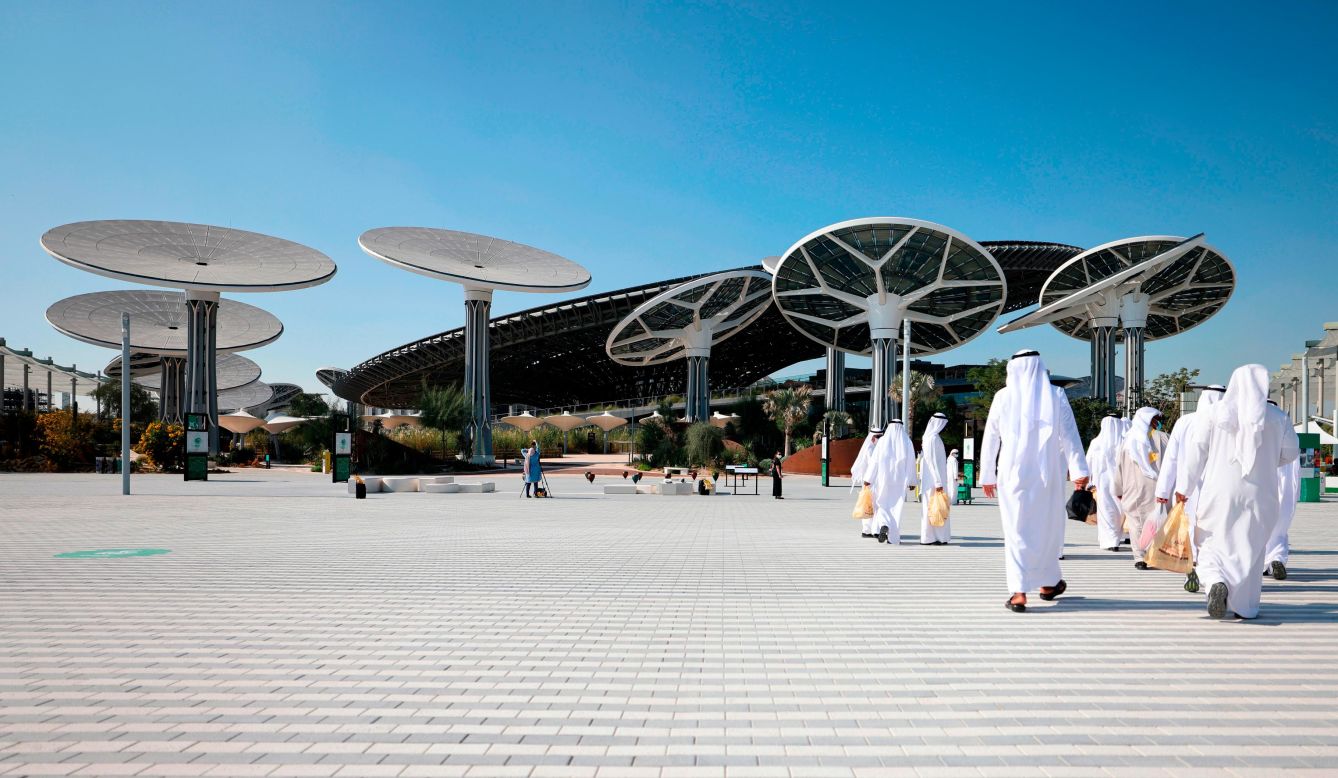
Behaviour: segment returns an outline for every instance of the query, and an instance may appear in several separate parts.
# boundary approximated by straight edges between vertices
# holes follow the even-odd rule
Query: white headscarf
[[[864,482],[869,480],[869,466],[878,438],[882,434],[881,430],[876,432],[871,429],[867,434],[855,461],[851,467],[852,489],[863,486]]]
[[[946,415],[939,413],[935,413],[928,421],[924,432],[922,436],[922,447],[932,437],[938,437],[948,423]]]
[[[1212,407],[1222,400],[1226,388],[1215,384],[1207,387],[1199,396],[1196,411],[1203,411]]]
[[[1212,410],[1214,426],[1225,432],[1229,440],[1230,458],[1239,464],[1242,476],[1247,476],[1253,469],[1257,452],[1262,443],[1268,408],[1267,403],[1269,376],[1266,368],[1257,364],[1249,364],[1235,369],[1223,397]]]
[[[1090,456],[1093,463],[1099,461],[1102,465],[1102,472],[1109,473],[1113,472],[1120,443],[1120,419],[1113,415],[1106,415],[1101,421],[1099,434],[1092,441],[1089,447]]]
[[[877,494],[890,496],[894,490],[904,490],[914,479],[916,457],[913,446],[901,420],[892,420],[887,426],[884,435],[880,439],[869,464],[870,476],[869,480]]]
[[[1123,449],[1139,466],[1145,476],[1155,479],[1159,473],[1157,466],[1152,463],[1152,445],[1151,440],[1152,434],[1151,423],[1161,414],[1157,409],[1150,407],[1143,407],[1137,411],[1130,430],[1123,440]]]
[[[1048,380],[1048,372],[1038,353],[1029,349],[1014,354],[1008,363],[1006,383],[1013,403],[1013,413],[1003,421],[1003,437],[1015,442],[1019,453],[1013,460],[1017,478],[1022,483],[1048,484],[1052,476],[1048,468],[1043,466],[1040,454],[1050,442],[1056,418],[1053,388]]]

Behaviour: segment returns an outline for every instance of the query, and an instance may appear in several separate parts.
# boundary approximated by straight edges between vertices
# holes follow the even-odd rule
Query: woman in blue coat
[[[522,451],[523,459],[523,476],[525,488],[525,497],[529,498],[538,494],[538,485],[542,478],[540,459],[540,451],[537,440],[532,440],[530,448]],[[533,485],[535,494],[530,493]]]

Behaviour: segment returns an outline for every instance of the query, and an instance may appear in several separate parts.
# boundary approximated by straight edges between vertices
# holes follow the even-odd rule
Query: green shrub
[[[722,430],[706,422],[698,422],[691,425],[684,434],[685,440],[684,453],[685,461],[690,465],[708,466],[714,464],[724,451],[724,436]]]

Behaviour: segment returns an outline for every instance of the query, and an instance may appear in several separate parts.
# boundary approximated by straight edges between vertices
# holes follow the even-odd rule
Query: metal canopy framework
[[[183,423],[185,411],[185,357],[136,352],[131,354],[131,376],[135,383],[159,396],[159,419],[173,423]],[[236,353],[220,353],[216,359],[215,382],[218,392],[242,387],[259,380],[262,369],[253,361]],[[106,366],[103,371],[108,377],[119,380],[121,373],[121,358],[118,354]]]
[[[712,347],[738,333],[761,315],[769,307],[771,279],[768,274],[754,270],[736,270],[702,277],[679,285],[657,295],[639,306],[610,332],[604,348],[611,359],[624,365],[643,367],[687,359],[686,418],[690,421],[708,420],[710,399],[708,365]]]
[[[773,295],[782,313],[799,332],[830,349],[873,356],[870,425],[881,426],[893,417],[887,390],[894,375],[897,343],[905,356],[937,354],[975,338],[996,319],[1006,305],[1007,285],[1003,271],[987,249],[956,230],[930,222],[899,217],[867,217],[833,224],[802,237],[783,256],[773,275]]]
[[[499,404],[517,404],[547,407],[683,394],[686,388],[684,371],[674,364],[634,368],[611,361],[604,350],[612,328],[645,301],[701,274],[586,296],[493,318],[490,324],[490,359],[494,401]],[[424,379],[430,384],[459,384],[463,375],[463,328],[455,328],[394,348],[349,369],[331,388],[344,400],[374,407],[416,407]],[[744,387],[793,364],[823,356],[824,348],[806,338],[798,338],[775,306],[770,306],[745,330],[713,348],[712,382],[718,387]],[[1013,311],[1034,305],[1043,281],[1060,265],[1083,251],[1078,247],[1055,243],[1024,241],[983,242],[1003,269],[1009,289],[1005,310]],[[534,370],[541,364],[546,378],[541,383],[533,380]]]
[[[497,289],[524,292],[561,292],[579,290],[590,284],[590,272],[576,263],[552,253],[523,244],[482,235],[442,229],[414,227],[391,227],[369,230],[359,237],[359,246],[373,257],[411,272],[464,285],[465,292],[464,389],[471,399],[472,417],[467,432],[475,463],[493,463],[491,420],[490,313],[493,292]]]
[[[1170,337],[1200,324],[1225,306],[1235,287],[1235,272],[1229,261],[1198,235],[1188,238],[1169,236],[1144,236],[1111,242],[1081,253],[1055,271],[1041,289],[1039,310],[999,327],[1003,333],[1047,323],[1074,338],[1090,341],[1093,396],[1115,403],[1115,349],[1118,342],[1126,343],[1125,387],[1126,411],[1133,412],[1141,403],[1145,341]]]
[[[21,410],[55,409],[54,394],[69,391],[72,407],[76,407],[75,399],[81,392],[87,396],[106,380],[97,375],[79,370],[73,365],[67,367],[56,364],[52,357],[38,358],[30,350],[13,348],[7,345],[4,337],[0,340],[0,391],[20,390],[21,394],[16,404],[10,405],[0,394],[0,411]]]

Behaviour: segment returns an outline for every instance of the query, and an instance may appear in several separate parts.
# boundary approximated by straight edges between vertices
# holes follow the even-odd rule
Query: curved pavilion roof
[[[619,366],[605,354],[605,343],[614,326],[642,303],[686,281],[711,274],[705,273],[563,301],[498,317],[490,321],[490,360],[492,400],[496,405],[523,404],[542,408],[683,393],[687,379],[680,363],[646,367]],[[378,407],[415,408],[424,379],[430,384],[460,383],[463,376],[463,328],[456,328],[392,349],[351,368],[330,386],[343,399]],[[736,336],[714,346],[711,363],[712,386],[722,388],[744,386],[795,363],[824,355],[824,348],[793,330],[773,304],[763,314]],[[1056,243],[1021,241],[982,241],[1003,270],[1009,289],[1004,311],[1015,311],[1035,304],[1041,287],[1053,271],[1083,250],[1078,247]],[[534,381],[535,367],[542,366],[544,380]]]

